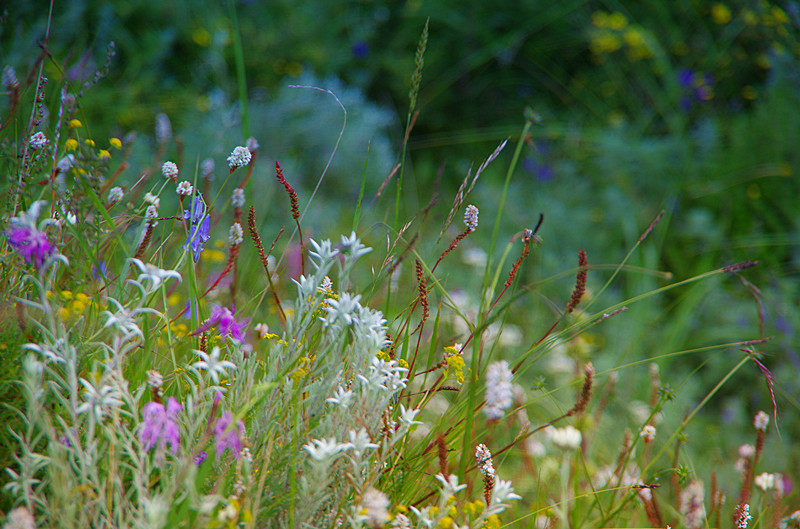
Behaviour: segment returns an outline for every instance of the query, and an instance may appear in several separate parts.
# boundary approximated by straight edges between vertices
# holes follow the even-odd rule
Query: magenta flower
[[[176,420],[182,408],[175,398],[171,397],[167,400],[167,405],[157,402],[148,402],[143,409],[143,415],[144,419],[142,428],[139,433],[141,441],[148,451],[158,444],[159,449],[163,449],[168,442],[173,454],[177,453],[179,445],[179,428]]]
[[[24,225],[19,225],[11,227],[11,230],[4,233],[10,246],[29,263],[34,262],[37,268],[41,268],[46,258],[54,254],[55,249],[54,245],[50,243],[45,232],[40,231],[33,227]]]
[[[232,414],[226,411],[223,416],[217,419],[214,426],[215,442],[215,447],[218,460],[226,449],[229,449],[235,458],[239,459],[243,445],[242,438],[245,434],[244,424],[241,420],[237,422],[236,428],[230,428],[232,421]]]
[[[218,327],[219,331],[222,336],[227,336],[234,340],[241,342],[245,342],[244,331],[244,327],[247,323],[247,318],[237,321],[234,316],[233,312],[228,308],[220,306],[215,306],[212,310],[211,316],[196,330],[190,334],[193,336],[206,331],[212,327]]]

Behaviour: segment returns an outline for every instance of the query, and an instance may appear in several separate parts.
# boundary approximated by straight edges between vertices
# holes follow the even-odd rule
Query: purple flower
[[[210,318],[203,323],[198,329],[190,334],[193,336],[206,331],[212,327],[218,327],[219,331],[222,336],[226,336],[243,343],[245,339],[243,327],[247,324],[247,318],[237,321],[232,311],[226,307],[216,306],[212,310]]]
[[[198,262],[201,253],[204,249],[202,245],[210,239],[210,216],[206,214],[206,206],[201,196],[197,195],[193,201],[191,209],[184,211],[184,219],[191,221],[191,227],[185,244],[182,249],[186,251],[190,246],[193,253],[193,261]]]
[[[143,425],[140,431],[140,440],[148,451],[158,444],[159,449],[163,449],[168,442],[173,454],[177,453],[179,445],[179,429],[176,419],[182,407],[175,398],[171,397],[167,400],[167,405],[157,402],[148,402],[143,409]]]
[[[207,457],[207,453],[205,451],[201,451],[195,456],[194,461],[197,466],[198,466],[204,462]]]
[[[697,72],[687,69],[681,69],[677,75],[677,81],[682,93],[679,103],[680,108],[685,112],[689,111],[695,102],[705,102],[713,99],[713,86],[714,80],[712,74],[705,72]]]
[[[225,449],[229,449],[235,458],[239,459],[243,445],[241,437],[244,437],[245,433],[244,424],[241,420],[237,422],[236,428],[230,428],[232,421],[232,414],[229,412],[225,412],[222,417],[217,419],[214,426],[215,442],[215,447],[218,459],[220,458]]]
[[[29,263],[34,262],[38,269],[42,266],[46,258],[54,254],[55,248],[53,244],[48,241],[46,233],[40,231],[33,227],[25,225],[19,225],[11,227],[11,230],[4,233],[10,246]]]

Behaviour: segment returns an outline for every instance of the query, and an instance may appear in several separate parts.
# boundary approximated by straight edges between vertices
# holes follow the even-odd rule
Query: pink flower
[[[45,233],[29,226],[13,226],[10,231],[4,233],[7,238],[9,245],[29,263],[34,262],[37,268],[41,267],[47,257],[51,256],[54,252],[55,248],[49,241]]]
[[[157,402],[146,403],[143,409],[144,422],[140,434],[140,439],[148,451],[158,444],[159,449],[163,449],[168,442],[173,454],[178,452],[180,431],[176,420],[182,408],[175,398],[171,397],[167,400],[167,405]]]
[[[245,341],[244,333],[243,329],[247,322],[246,318],[239,321],[236,320],[232,311],[225,307],[219,306],[215,306],[212,310],[211,316],[196,330],[190,334],[193,336],[206,331],[212,327],[218,327],[219,331],[222,336],[227,336],[234,340],[241,342]]]
[[[229,449],[235,458],[239,460],[243,446],[242,438],[245,434],[244,424],[241,420],[237,422],[236,428],[229,428],[232,422],[232,414],[226,411],[223,416],[217,419],[214,426],[215,442],[215,447],[218,460],[226,449]]]

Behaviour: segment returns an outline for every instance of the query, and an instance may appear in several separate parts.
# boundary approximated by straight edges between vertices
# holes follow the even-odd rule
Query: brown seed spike
[[[586,286],[586,282],[588,271],[588,263],[585,250],[581,249],[579,252],[579,270],[576,279],[576,283],[570,300],[567,306],[567,312],[572,313],[579,303],[585,292]]]

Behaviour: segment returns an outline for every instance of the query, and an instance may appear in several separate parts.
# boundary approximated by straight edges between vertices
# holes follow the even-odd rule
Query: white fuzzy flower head
[[[496,420],[502,418],[504,414],[504,410],[508,409],[513,403],[513,386],[511,382],[512,374],[507,361],[498,361],[493,363],[488,366],[486,376],[486,392],[485,396],[486,404],[482,410],[489,420]]]
[[[158,224],[156,218],[157,220],[159,216],[157,208],[155,205],[151,205],[146,208],[145,219],[150,225],[154,226]]]
[[[688,529],[699,529],[703,526],[706,513],[704,505],[704,490],[702,481],[694,480],[681,492],[680,511],[684,518],[684,526]]]
[[[765,432],[769,423],[769,417],[764,411],[759,411],[754,418],[754,425],[756,429],[760,431]]]
[[[161,113],[156,116],[155,121],[155,131],[157,142],[162,143],[168,141],[172,136],[172,129],[170,121],[167,115],[163,113]]]
[[[232,246],[236,246],[240,245],[243,241],[243,230],[241,225],[237,222],[232,225],[229,231],[229,241]]]
[[[228,164],[231,169],[247,166],[251,161],[252,157],[251,152],[250,152],[247,147],[241,146],[237,146],[232,152],[230,156],[227,159]]]
[[[651,443],[655,438],[656,434],[656,430],[655,426],[651,425],[645,425],[642,429],[639,434],[642,439],[643,439],[645,443]]]
[[[31,135],[30,140],[29,138],[30,145],[33,150],[39,150],[43,148],[48,144],[48,140],[44,133],[40,131]]]
[[[388,508],[390,504],[388,497],[380,491],[374,488],[369,488],[364,494],[362,498],[362,506],[365,512],[366,522],[370,527],[377,528],[382,527],[389,519]]]
[[[467,205],[464,216],[464,222],[466,227],[468,231],[472,232],[476,230],[478,226],[478,219],[479,211],[477,207],[473,205]]]
[[[175,180],[179,174],[179,170],[177,166],[174,162],[168,161],[163,163],[162,168],[162,173],[165,178],[169,178]]]
[[[758,487],[765,492],[774,488],[775,486],[775,474],[763,472],[754,478],[754,484]]]
[[[157,196],[153,194],[149,192],[145,194],[144,199],[145,203],[155,206],[155,208],[158,208],[160,204],[160,198]]]
[[[118,186],[114,186],[109,192],[109,196],[108,196],[110,204],[113,205],[121,201],[124,196],[124,192],[122,188]]]
[[[176,191],[179,196],[187,196],[191,195],[193,191],[193,187],[190,182],[185,180],[178,184]]]
[[[476,448],[475,456],[479,471],[487,478],[493,478],[495,475],[495,470],[493,466],[492,455],[486,444],[479,444]]]
[[[214,171],[215,167],[215,161],[211,158],[207,158],[201,162],[201,171],[204,177],[208,176]]]
[[[755,446],[748,444],[742,444],[738,449],[738,453],[739,457],[748,459],[753,457],[755,454]]]
[[[249,152],[254,153],[253,152],[257,151],[260,146],[256,138],[251,136],[247,139],[246,144],[246,148],[247,148]]]
[[[576,450],[580,447],[582,439],[581,432],[572,426],[569,425],[562,428],[557,428],[553,430],[551,440],[556,447],[565,451],[572,451]]]
[[[245,203],[245,199],[244,190],[239,188],[235,188],[233,192],[232,197],[232,205],[239,208],[243,207]]]
[[[356,457],[360,458],[363,453],[368,449],[375,449],[379,447],[379,445],[371,442],[369,435],[363,427],[357,432],[354,430],[350,430],[349,435],[349,442]]]
[[[75,162],[75,158],[73,154],[67,154],[58,162],[57,167],[60,172],[64,173],[68,171],[74,166]]]

